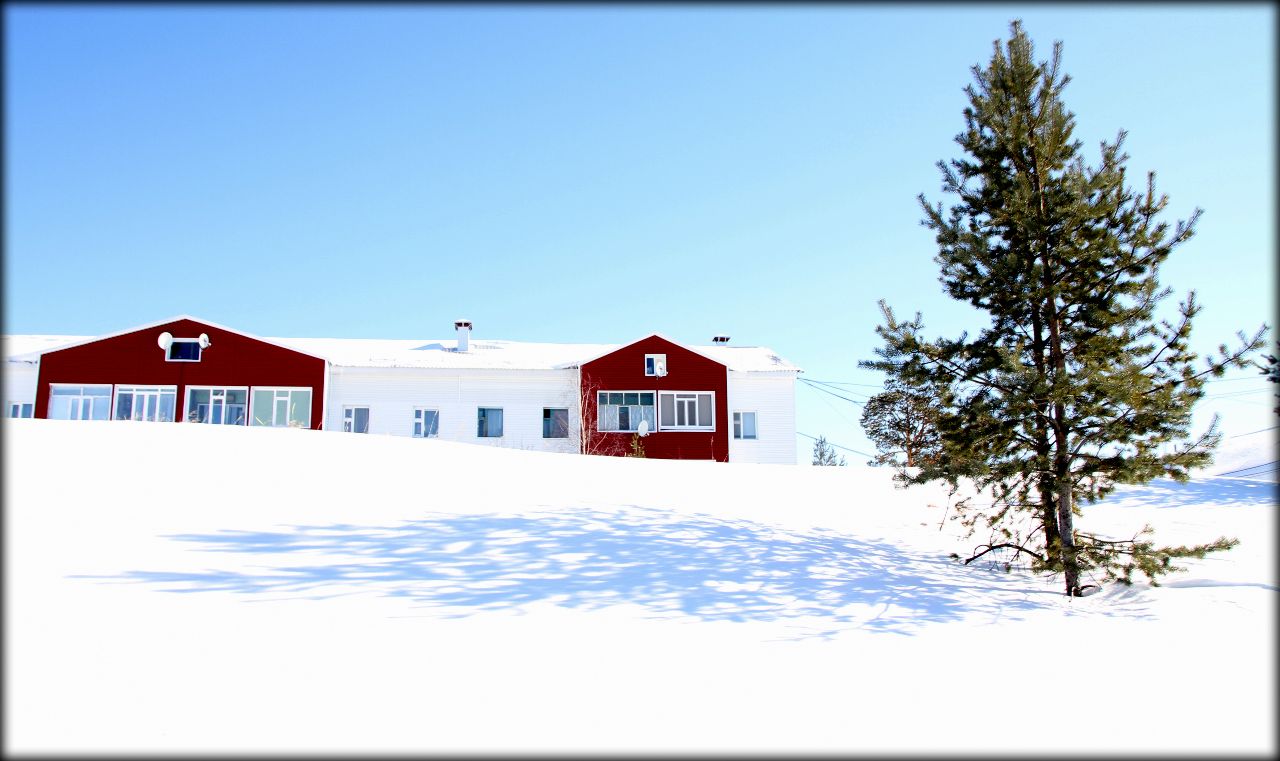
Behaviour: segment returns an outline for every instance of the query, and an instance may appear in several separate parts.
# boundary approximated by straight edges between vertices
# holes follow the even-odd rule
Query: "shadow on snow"
[[[974,612],[1008,620],[1023,611],[1057,603],[1061,595],[1016,576],[976,569],[959,569],[952,561],[827,531],[796,533],[749,522],[633,508],[614,512],[591,510],[532,515],[441,515],[394,526],[296,526],[281,532],[228,531],[170,536],[176,540],[200,544],[207,551],[253,554],[283,562],[251,570],[187,572],[131,571],[110,579],[161,584],[170,592],[216,591],[315,598],[368,591],[449,609],[439,612],[456,617],[539,602],[586,610],[621,604],[640,605],[654,615],[718,621],[765,621],[821,617],[825,635],[852,627],[907,634],[927,623],[954,621]]]
[[[1127,486],[1119,488],[1105,500],[1111,502],[1122,502],[1126,505],[1149,507],[1178,507],[1211,504],[1234,506],[1276,505],[1278,485],[1274,482],[1223,477],[1217,477],[1180,483],[1169,479],[1157,479],[1141,486]]]

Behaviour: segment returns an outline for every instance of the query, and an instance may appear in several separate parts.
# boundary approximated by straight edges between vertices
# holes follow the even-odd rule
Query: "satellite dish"
[[[172,344],[173,338],[172,334],[166,331],[161,333],[158,337],[157,343],[162,350],[168,351]]]
[[[655,364],[655,376],[662,377],[667,375],[667,371],[665,361],[657,361]]]
[[[210,345],[210,339],[206,333],[201,333],[198,338],[198,343],[202,349],[208,348]]]
[[[649,431],[649,425],[647,420],[641,420],[637,427],[636,432],[640,437],[644,437],[648,435]]]

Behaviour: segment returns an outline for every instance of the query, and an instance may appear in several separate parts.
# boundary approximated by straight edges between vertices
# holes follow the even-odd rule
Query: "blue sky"
[[[185,312],[261,335],[449,339],[455,317],[472,318],[477,339],[621,343],[656,331],[693,344],[725,332],[738,344],[766,344],[806,370],[805,378],[847,383],[851,398],[864,400],[881,378],[856,364],[872,357],[880,297],[905,316],[922,310],[929,335],[953,335],[982,321],[940,291],[932,235],[919,224],[918,193],[945,203],[935,162],[955,156],[971,65],[985,63],[1013,17],[1022,18],[1042,58],[1062,39],[1068,102],[1090,161],[1099,142],[1126,128],[1131,178],[1155,169],[1173,220],[1204,208],[1198,236],[1171,259],[1161,279],[1179,293],[1195,287],[1204,306],[1194,339],[1205,350],[1274,318],[1275,12],[1271,5],[918,5],[896,6],[252,6],[5,6],[5,330],[9,333],[103,334]],[[800,385],[798,429],[870,453],[857,422],[862,408]],[[1220,385],[1238,393],[1215,404],[1237,432],[1273,424],[1265,382],[1248,380]]]

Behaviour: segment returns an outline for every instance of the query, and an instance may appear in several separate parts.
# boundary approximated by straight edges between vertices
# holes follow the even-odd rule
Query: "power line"
[[[836,393],[825,388],[812,384],[806,379],[799,379],[813,389],[836,397],[855,404],[865,404],[865,402],[852,399]]]
[[[835,448],[840,449],[864,456],[873,458],[877,455],[868,454],[864,452],[833,443],[828,441],[827,444]],[[818,437],[816,437],[800,432],[796,434],[816,441]]]
[[[883,384],[873,384],[844,381],[824,381],[813,379],[803,379],[822,384],[840,386],[858,386],[874,388],[878,389],[883,388]]]
[[[1250,435],[1262,432],[1273,430],[1280,427],[1279,425],[1261,429],[1247,433],[1237,434],[1227,438],[1235,438],[1243,436]]]
[[[1268,380],[1267,376],[1260,374],[1254,376],[1250,376],[1227,378],[1218,378],[1208,379],[1203,382],[1208,383],[1231,382],[1250,380]]]
[[[1243,396],[1267,392],[1271,390],[1270,388],[1260,388],[1256,389],[1252,389],[1232,391],[1223,392],[1211,394],[1206,394],[1204,398],[1219,398]]]
[[[1280,466],[1280,461],[1274,460],[1269,462],[1216,474],[1218,476],[1224,476],[1241,473],[1246,471],[1255,470],[1259,468],[1264,468],[1269,467],[1274,470],[1278,466]],[[1251,474],[1254,475],[1259,475],[1262,473]],[[1271,471],[1262,471],[1263,473]]]
[[[811,384],[817,384],[830,387],[848,393],[865,393],[863,392],[851,392],[839,385],[823,381],[818,381],[811,379],[802,379]]]
[[[849,408],[842,408],[836,405],[824,396],[817,398],[838,416],[845,421],[851,426],[855,428],[859,426],[859,422],[853,419],[844,412]]]

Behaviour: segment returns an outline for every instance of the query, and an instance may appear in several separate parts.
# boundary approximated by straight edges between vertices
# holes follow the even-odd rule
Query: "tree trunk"
[[[1057,517],[1060,536],[1061,557],[1065,579],[1065,593],[1069,596],[1079,596],[1079,570],[1077,566],[1074,539],[1072,507],[1073,501],[1071,483],[1068,471],[1068,461],[1065,448],[1059,448],[1057,455]]]
[[[1054,482],[1046,483],[1050,465],[1050,449],[1048,429],[1048,400],[1038,395],[1033,402],[1035,410],[1034,429],[1035,446],[1037,455],[1037,467],[1040,473],[1038,490],[1041,498],[1041,514],[1045,537],[1046,557],[1053,557],[1059,541],[1059,527],[1056,515]],[[1044,360],[1046,346],[1039,309],[1031,311],[1033,344],[1032,349],[1037,377],[1045,381],[1048,376]]]
[[[1072,483],[1070,475],[1069,437],[1067,433],[1066,406],[1060,399],[1053,403],[1053,412],[1050,422],[1054,437],[1054,485],[1056,492],[1056,513],[1059,536],[1060,556],[1065,578],[1065,591],[1068,596],[1078,596],[1079,578],[1074,541],[1072,506]],[[1048,320],[1050,360],[1053,367],[1052,381],[1060,384],[1064,381],[1067,373],[1065,357],[1062,347],[1056,298],[1051,295],[1048,302],[1049,310]]]

